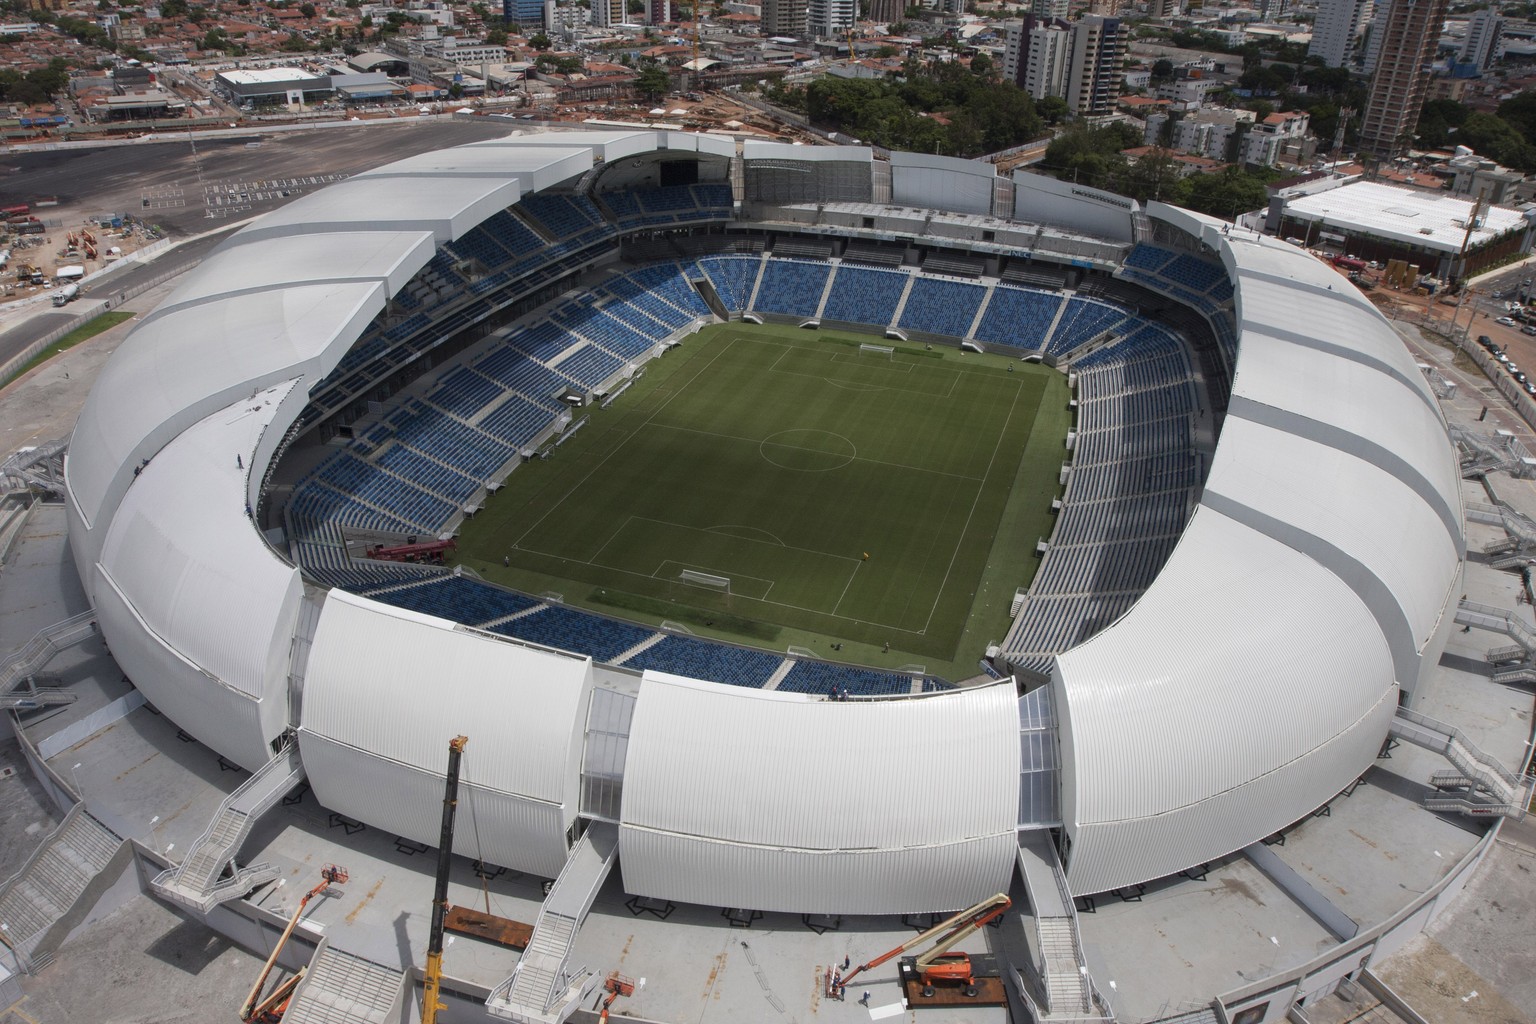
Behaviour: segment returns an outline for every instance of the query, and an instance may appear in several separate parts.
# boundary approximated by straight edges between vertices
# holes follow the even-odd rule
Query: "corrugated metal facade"
[[[577,812],[580,738],[592,680],[589,660],[547,653],[456,628],[450,623],[333,590],[323,607],[308,661],[299,742],[317,798],[327,807],[425,842],[436,843],[441,806],[441,780],[449,738],[468,735],[463,776],[486,796],[480,841],[490,848],[493,828],[499,865],[554,876],[564,858],[565,834]],[[329,767],[321,773],[310,760],[311,750]],[[394,793],[381,784],[386,779],[404,788]]]
[[[888,913],[956,908],[1005,885],[1011,868],[1018,799],[1018,709],[1009,683],[917,700],[836,703],[800,695],[728,688],[647,672],[632,721],[622,808],[621,852],[626,883],[633,891],[707,904],[783,910],[816,908],[827,912]]]
[[[1059,697],[1070,886],[1080,894],[1132,884],[1215,859],[1285,827],[1324,803],[1366,769],[1378,751],[1397,700],[1399,679],[1415,684],[1421,657],[1434,658],[1463,552],[1459,481],[1438,408],[1392,327],[1333,272],[1306,254],[1278,242],[1203,230],[1239,274],[1240,346],[1232,399],[1200,506],[1157,580],[1125,618],[1059,659],[1052,685]]]
[[[213,679],[259,700],[285,701],[288,651],[302,585],[297,568],[280,560],[255,531],[245,513],[247,464],[233,453],[252,451],[291,382],[214,414],[180,434],[155,456],[123,501],[108,531],[100,563],[149,628]],[[175,703],[156,702],[160,709],[178,721]]]
[[[983,215],[991,215],[994,188],[998,180],[995,167],[990,164],[956,158],[893,151],[891,155],[892,199],[895,204],[932,208],[961,213]]]
[[[179,309],[143,325],[110,358],[85,403],[73,433],[65,469],[72,509],[71,543],[83,579],[99,554],[105,523],[134,479],[132,470],[192,424],[261,388],[308,373],[318,376],[329,370],[384,305],[388,296],[379,282],[311,285],[233,296]]]
[[[152,705],[174,710],[172,717],[178,727],[229,760],[253,771],[270,759],[272,752],[266,741],[280,734],[287,716],[285,699],[260,701],[210,678],[200,667],[171,648],[137,616],[127,599],[106,573],[98,568],[93,598],[99,626],[115,660]]]

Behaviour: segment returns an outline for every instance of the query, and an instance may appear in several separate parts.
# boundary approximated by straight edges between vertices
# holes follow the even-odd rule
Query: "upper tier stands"
[[[771,260],[764,268],[753,308],[759,311],[801,317],[811,317],[816,315],[831,267],[824,263],[813,263],[794,260]]]
[[[1191,446],[1191,415],[1197,407],[1188,355],[1180,340],[1160,325],[1132,319],[1121,326],[1119,339],[1072,364],[1078,383],[1077,439],[1060,516],[1028,598],[1001,646],[1015,666],[1047,675],[1054,655],[1081,642],[1122,615],[1151,583],[1178,541],[1201,484],[1201,465]]]
[[[900,327],[948,337],[966,337],[987,289],[977,284],[941,279],[919,278],[914,280],[900,319]]]
[[[1063,299],[1060,295],[1037,290],[997,285],[974,335],[978,340],[1006,345],[1025,350],[1037,350],[1044,345],[1047,335],[1061,308]]]
[[[897,305],[912,277],[904,272],[869,269],[842,264],[838,269],[821,315],[823,319],[870,325],[889,325],[894,317]]]

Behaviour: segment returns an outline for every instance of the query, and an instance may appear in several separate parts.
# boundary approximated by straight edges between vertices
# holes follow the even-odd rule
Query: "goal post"
[[[716,590],[728,595],[731,593],[731,577],[706,573],[689,569],[680,570],[678,578],[681,582],[710,589]]]
[[[860,343],[860,354],[872,355],[890,360],[893,359],[895,348],[892,346],[868,343]]]

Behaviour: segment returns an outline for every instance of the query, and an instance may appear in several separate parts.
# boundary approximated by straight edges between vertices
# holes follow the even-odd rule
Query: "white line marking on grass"
[[[767,537],[774,543],[781,547],[789,547],[783,540],[771,532],[760,528],[742,524],[719,524],[715,526],[703,528],[705,532],[719,533],[739,539],[752,540],[729,531],[738,530],[743,530],[763,535]]]
[[[831,614],[838,615],[838,610],[860,568],[864,561],[861,558],[854,566],[837,601],[831,610]]]
[[[530,524],[524,532],[513,541],[513,546],[521,546],[521,542],[546,519],[557,511],[571,496],[584,490],[591,478],[605,467],[606,463],[658,415],[665,409],[676,396],[686,390],[687,386],[712,367],[713,363],[730,350],[734,344],[732,340],[721,346],[720,350],[695,372],[689,380],[663,402],[658,405],[655,410],[618,445],[600,460],[567,491],[566,495],[552,505],[546,513]]]
[[[973,483],[982,483],[986,477],[974,477],[940,470],[917,467],[859,456],[854,461],[901,470],[903,471],[951,478]],[[659,423],[654,425],[655,428],[701,434],[723,440],[729,440],[761,446],[764,442],[760,440],[672,424]]]
[[[933,615],[944,593],[948,580],[963,544],[977,505],[985,489],[985,481],[995,463],[1008,427],[1017,408],[1017,404],[1022,388],[1016,388],[1005,422],[998,433],[982,485],[978,487],[965,521],[959,534],[944,576],[939,586],[924,625],[922,633],[931,625]]]

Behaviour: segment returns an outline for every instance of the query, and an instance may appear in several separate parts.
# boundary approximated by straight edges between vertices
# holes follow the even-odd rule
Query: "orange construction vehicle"
[[[1006,912],[1011,907],[1011,899],[1005,894],[999,893],[958,913],[882,955],[853,969],[841,982],[844,988],[859,974],[882,964],[931,940],[935,940],[932,948],[916,957],[914,966],[922,982],[921,994],[926,997],[934,996],[936,983],[959,984],[966,996],[974,996],[977,992],[971,959],[966,953],[949,953],[950,948],[971,932],[986,925]]]
[[[293,992],[304,973],[303,969],[280,985],[265,999],[261,999],[261,992],[282,950],[298,923],[309,902],[332,885],[345,883],[348,879],[348,871],[336,865],[326,865],[322,871],[322,881],[302,897],[287,926],[274,947],[240,1011],[241,1022],[259,1022],[265,1024],[280,1022]]]
[[[633,980],[614,971],[609,974],[605,980],[604,989],[608,994],[601,1004],[601,1010],[599,1018],[600,1024],[605,1024],[609,1019],[609,1008],[621,996],[628,997],[633,995],[635,984]]]

